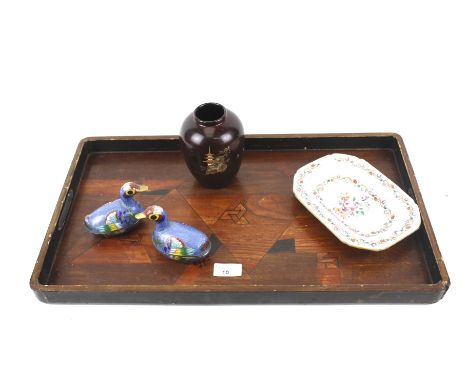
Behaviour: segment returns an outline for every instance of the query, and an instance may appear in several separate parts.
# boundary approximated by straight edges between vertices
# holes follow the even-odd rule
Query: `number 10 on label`
[[[219,263],[215,263],[214,265],[213,272],[213,276],[222,277],[233,277],[242,276],[242,264],[236,264],[232,263],[228,264]]]

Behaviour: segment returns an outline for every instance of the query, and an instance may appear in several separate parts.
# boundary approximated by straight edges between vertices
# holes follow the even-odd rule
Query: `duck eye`
[[[149,217],[150,220],[157,220],[158,216],[155,214],[151,214]]]
[[[126,190],[126,195],[131,196],[132,194],[133,196],[135,192],[132,190],[128,190],[127,192]]]

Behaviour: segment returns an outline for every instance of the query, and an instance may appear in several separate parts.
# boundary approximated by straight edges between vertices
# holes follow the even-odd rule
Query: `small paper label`
[[[213,272],[213,276],[222,277],[231,277],[242,276],[242,264],[228,263],[222,264],[224,263],[215,263],[214,265]]]

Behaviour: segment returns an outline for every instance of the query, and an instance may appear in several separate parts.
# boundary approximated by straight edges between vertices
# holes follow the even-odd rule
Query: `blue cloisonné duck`
[[[87,229],[93,234],[111,236],[123,233],[128,231],[138,224],[140,220],[135,217],[137,214],[143,212],[144,208],[133,198],[139,192],[147,191],[148,187],[144,185],[139,185],[132,182],[127,182],[120,188],[120,198],[103,205],[90,214],[86,216],[84,221]]]
[[[211,244],[208,238],[204,233],[193,227],[182,223],[169,220],[165,211],[159,206],[150,206],[145,209],[144,213],[136,215],[138,219],[147,218],[157,223],[152,237],[153,243],[157,250],[167,258],[184,262],[199,262],[208,256],[211,248]]]

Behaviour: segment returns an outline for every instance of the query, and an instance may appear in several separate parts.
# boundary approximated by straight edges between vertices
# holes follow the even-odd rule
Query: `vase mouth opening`
[[[194,112],[195,117],[198,122],[204,125],[210,125],[217,124],[223,121],[225,117],[226,110],[221,104],[215,103],[204,103],[196,108]]]

